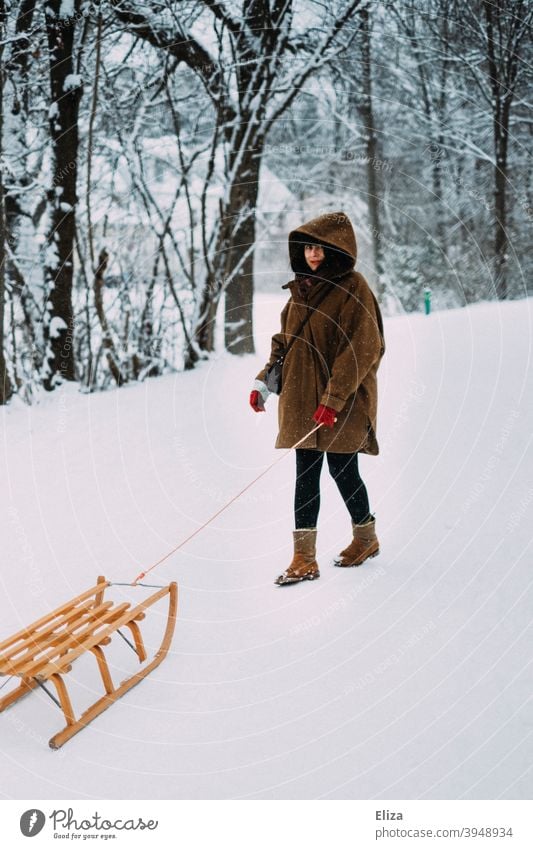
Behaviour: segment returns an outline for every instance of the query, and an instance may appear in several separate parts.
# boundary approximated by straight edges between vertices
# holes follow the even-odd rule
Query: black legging
[[[296,481],[294,505],[296,528],[316,528],[320,505],[320,477],[324,454],[326,453],[329,470],[335,481],[354,523],[363,523],[369,516],[369,501],[366,487],[359,474],[357,453],[350,454],[319,451],[315,449],[296,449]]]

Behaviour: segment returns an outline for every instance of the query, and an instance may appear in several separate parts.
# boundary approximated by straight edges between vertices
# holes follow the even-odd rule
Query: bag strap
[[[310,318],[311,314],[309,310],[311,305],[308,303],[308,311],[306,316],[304,320],[302,321],[298,330],[292,337],[285,350],[283,354],[283,359],[286,357],[292,345],[300,335],[301,332]],[[325,289],[317,300],[312,306],[315,311],[316,309],[325,297],[332,289],[332,285],[330,285],[325,287]]]

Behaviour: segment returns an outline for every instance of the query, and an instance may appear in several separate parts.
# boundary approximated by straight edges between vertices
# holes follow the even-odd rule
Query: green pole
[[[424,292],[425,315],[429,315],[431,311],[431,289],[425,287]]]

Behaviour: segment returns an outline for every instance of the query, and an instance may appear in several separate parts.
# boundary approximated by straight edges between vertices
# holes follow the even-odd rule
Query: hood
[[[329,212],[308,221],[290,232],[288,238],[290,263],[295,274],[304,274],[332,280],[352,270],[356,262],[357,256],[357,248],[354,230],[349,218],[343,211]],[[304,254],[304,244],[317,243],[323,245],[326,250],[326,258],[313,275],[305,261]]]

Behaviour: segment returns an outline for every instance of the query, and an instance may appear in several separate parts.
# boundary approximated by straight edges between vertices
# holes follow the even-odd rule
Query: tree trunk
[[[4,193],[3,168],[0,168],[0,405],[4,405],[12,395],[13,389],[7,370],[4,349],[4,329],[5,295],[6,244],[5,198]],[[4,72],[3,57],[6,16],[4,0],[0,0],[0,158],[2,158],[3,150],[3,130]]]
[[[377,176],[378,146],[378,140],[374,122],[372,90],[371,25],[369,18],[369,11],[367,6],[360,11],[359,15],[362,22],[362,50],[361,79],[362,93],[360,103],[360,112],[365,129],[368,196],[367,200],[370,229],[371,227],[374,264],[377,281],[376,289],[378,297],[382,297],[384,293],[382,283],[384,269],[380,223],[379,194],[380,189]]]
[[[507,138],[508,126],[495,120],[494,125],[496,160],[494,172],[495,185],[494,192],[495,220],[494,249],[494,267],[496,292],[499,299],[506,299],[508,295],[507,264],[508,254],[508,241],[506,229],[506,185],[508,181],[507,174]]]
[[[242,29],[236,39],[236,50],[240,60],[237,75],[240,104],[239,108],[240,126],[229,161],[230,173],[235,169],[230,189],[228,206],[225,213],[230,235],[226,255],[225,278],[228,282],[225,291],[225,347],[230,353],[238,354],[254,353],[253,323],[255,228],[255,212],[257,203],[259,174],[264,147],[264,136],[258,129],[265,115],[267,96],[260,88],[268,73],[264,57],[260,53],[263,34],[271,24],[269,0],[242,0],[242,16],[252,37],[250,42]],[[257,97],[258,103],[255,113],[252,104]],[[274,9],[274,17],[280,11]],[[261,65],[261,72],[256,74]]]
[[[45,266],[46,281],[48,290],[44,329],[46,345],[43,382],[46,389],[50,390],[65,380],[75,380],[74,346],[73,342],[74,324],[72,301],[74,240],[75,236],[75,211],[77,200],[78,134],[78,110],[82,91],[81,82],[74,73],[73,48],[76,22],[78,18],[80,0],[75,0],[73,17],[61,16],[62,0],[49,0],[45,8],[51,87],[50,132],[52,147],[52,182],[48,195],[50,219]]]
[[[507,143],[509,124],[510,108],[514,81],[510,73],[511,65],[510,57],[501,52],[501,31],[504,21],[497,19],[497,28],[499,32],[499,53],[495,38],[493,12],[492,4],[484,0],[484,6],[486,22],[486,43],[490,83],[492,94],[492,113],[495,160],[494,177],[494,205],[495,209],[494,260],[495,289],[498,299],[506,299],[508,295],[507,268],[507,257],[508,243],[506,231],[506,193],[507,171]],[[497,15],[509,14],[510,9],[504,8]]]
[[[442,30],[441,49],[444,54],[440,69],[439,89],[440,93],[436,101],[437,122],[438,130],[436,141],[439,155],[432,160],[433,191],[436,203],[436,231],[437,245],[442,257],[442,268],[444,269],[446,265],[445,259],[448,255],[448,240],[446,222],[446,210],[443,195],[443,165],[444,145],[446,137],[443,129],[446,125],[446,100],[448,68],[449,40],[447,9],[446,2],[441,5],[442,15]],[[432,114],[432,124],[434,119]]]
[[[185,366],[186,369],[193,368],[195,364],[200,358],[198,350],[208,352],[214,351],[216,314],[218,306],[218,285],[215,281],[215,276],[208,273],[203,292],[200,308],[200,315],[203,316],[202,321],[196,326],[195,333],[195,338],[196,348],[193,344],[188,344]]]
[[[228,163],[230,172],[240,157],[240,163],[235,170],[226,205],[220,208],[220,227],[214,252],[212,269],[207,275],[199,311],[203,319],[196,325],[195,338],[197,349],[208,352],[214,350],[216,315],[221,292],[225,291],[225,347],[233,354],[254,353],[253,326],[253,305],[254,289],[253,272],[255,237],[255,211],[258,193],[260,164],[263,151],[263,140],[250,133],[246,142],[241,138],[236,141]],[[198,351],[188,345],[185,368],[192,368],[199,358]],[[249,122],[243,117],[242,123],[245,128]]]
[[[0,171],[0,405],[4,405],[9,400],[13,393],[13,388],[8,374],[4,350],[4,327],[5,305],[5,269],[6,265],[5,261],[6,255],[5,247],[6,241],[4,198],[4,188]],[[0,117],[0,134],[2,121]]]
[[[225,291],[225,345],[228,351],[235,354],[254,353],[253,322],[254,279],[254,250],[256,234],[255,217],[259,185],[259,175],[262,152],[262,143],[260,151],[255,144],[254,149],[244,154],[242,165],[230,192],[230,202],[226,213],[231,230],[230,249],[227,255],[227,275],[233,275]]]
[[[94,290],[95,306],[102,333],[102,348],[105,353],[110,371],[117,385],[120,386],[127,382],[127,375],[123,374],[121,370],[117,353],[113,340],[105,312],[103,300],[103,292],[105,281],[105,272],[108,264],[109,256],[105,248],[100,252],[94,278]]]

